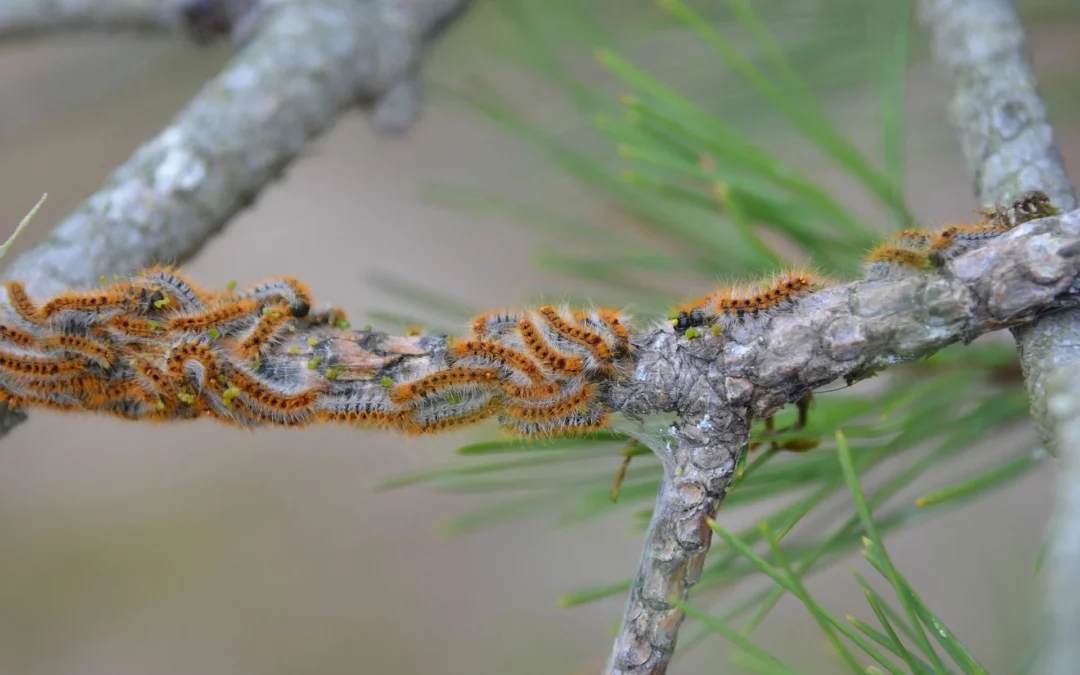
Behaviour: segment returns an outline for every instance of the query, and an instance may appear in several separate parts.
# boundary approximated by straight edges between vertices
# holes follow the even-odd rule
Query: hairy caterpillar
[[[833,283],[833,281],[808,270],[793,270],[779,273],[766,280],[740,285],[720,287],[702,299],[684,304],[678,308],[672,320],[675,328],[681,332],[703,325],[719,325],[721,329],[732,327],[743,321],[769,315],[790,308],[796,300]]]
[[[455,342],[452,346],[452,351],[455,359],[461,360],[470,357],[478,357],[483,360],[494,362],[521,373],[534,382],[541,382],[545,380],[545,375],[538,365],[527,356],[514,349],[495,342],[483,340],[470,340],[462,342]]]
[[[430,394],[445,388],[467,384],[486,384],[493,383],[498,377],[498,370],[491,368],[452,368],[436,372],[414,381],[400,384],[390,391],[389,398],[392,403],[400,405],[422,398]]]
[[[288,307],[290,314],[296,318],[302,318],[307,316],[311,309],[312,304],[311,295],[306,285],[293,277],[281,277],[266,281],[240,293],[240,298],[251,298],[261,303],[284,300]]]
[[[238,294],[206,291],[171,267],[153,267],[127,280],[94,290],[64,293],[37,305],[19,281],[5,283],[7,317],[0,326],[0,398],[12,405],[35,405],[103,413],[129,419],[174,420],[207,417],[246,427],[341,423],[419,434],[447,431],[497,417],[500,427],[518,436],[541,437],[588,433],[610,425],[612,378],[628,377],[635,365],[629,317],[617,309],[541,307],[483,313],[470,322],[471,334],[459,340],[429,337],[389,338],[369,330],[351,332],[341,311],[312,312],[309,288],[291,276],[268,280]],[[966,247],[978,245],[1026,221],[1054,211],[1042,193],[1033,193],[1007,207],[988,210],[979,224],[948,227],[938,233],[907,229],[866,255],[867,276],[918,272],[934,267]],[[795,268],[761,281],[725,287],[678,307],[672,316],[676,330],[688,338],[702,336],[695,328],[711,325],[713,334],[786,311],[833,281],[808,270]]]
[[[524,345],[540,363],[550,370],[558,374],[571,377],[580,373],[584,367],[584,362],[581,358],[561,352],[552,347],[539,328],[533,321],[527,318],[522,318],[517,325]]]

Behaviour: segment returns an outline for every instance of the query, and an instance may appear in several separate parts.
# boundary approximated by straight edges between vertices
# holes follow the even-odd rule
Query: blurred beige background
[[[91,417],[36,413],[0,445],[0,674],[83,675],[130,673],[229,675],[432,673],[484,675],[599,672],[622,599],[566,611],[555,606],[555,596],[569,589],[626,576],[635,568],[640,538],[628,532],[629,513],[563,531],[540,518],[451,539],[439,535],[439,519],[478,505],[481,498],[439,494],[428,486],[378,494],[371,486],[396,473],[455,460],[451,453],[469,434],[417,441],[341,428],[246,433],[208,423],[150,427]],[[516,302],[558,284],[529,266],[537,235],[509,223],[472,218],[421,203],[421,188],[439,180],[520,194],[548,194],[595,216],[602,211],[558,179],[535,184],[540,159],[474,116],[435,98],[415,131],[404,139],[376,138],[359,112],[350,114],[186,268],[211,286],[288,272],[308,281],[320,300],[340,303],[359,324],[366,309],[391,303],[368,282],[371,273],[406,275],[420,284],[446,288],[479,307]],[[156,132],[227,56],[226,50],[203,51],[174,40],[86,36],[0,46],[0,222],[14,224],[45,190],[51,198],[20,245],[29,245],[102,183],[108,172]],[[1046,468],[998,495],[892,539],[894,557],[946,621],[992,670],[1015,666],[1030,629],[1031,566],[1050,508],[1051,474]],[[952,147],[920,163],[916,137],[909,189],[918,213],[932,223],[965,216],[971,205],[969,181]],[[810,671],[829,672],[827,644],[798,605],[786,599],[757,636]],[[427,69],[428,77],[452,82],[481,67],[483,54],[473,46],[487,25],[473,17],[452,29]],[[1066,70],[1080,57],[1074,24],[1040,29],[1036,52],[1039,69]],[[811,588],[834,609],[861,613],[865,603],[842,565],[814,577]],[[726,673],[725,646],[716,640],[672,668],[677,673]],[[941,109],[943,101],[932,74],[918,68],[911,77],[912,110]],[[1070,167],[1080,166],[1080,122],[1072,115],[1058,121],[1058,136]],[[1032,431],[1019,427],[986,455],[1032,445]]]

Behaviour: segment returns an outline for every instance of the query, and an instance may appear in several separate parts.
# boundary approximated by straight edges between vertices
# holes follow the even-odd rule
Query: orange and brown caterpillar
[[[580,325],[569,322],[555,309],[549,306],[543,306],[537,312],[554,332],[565,339],[582,346],[589,350],[593,357],[602,361],[610,361],[613,357],[613,351],[600,334]]]
[[[447,343],[447,364],[415,380],[395,383],[390,376],[338,379],[336,368],[319,369],[319,356],[306,352],[307,363],[285,357],[302,349],[293,340],[287,350],[278,343],[279,332],[286,327],[310,331],[329,322],[344,331],[332,315],[311,314],[307,286],[289,277],[265,282],[240,295],[206,292],[173,268],[153,267],[125,281],[98,289],[57,295],[39,309],[17,282],[8,285],[10,315],[21,323],[0,327],[0,343],[12,345],[11,353],[0,352],[0,398],[11,403],[93,411],[133,420],[166,421],[210,416],[238,426],[296,426],[319,422],[344,422],[417,434],[436,433],[467,426],[498,414],[508,428],[517,427],[525,435],[552,435],[600,428],[609,418],[597,385],[627,365],[630,351],[628,320],[620,311],[601,308],[574,312],[547,307],[524,311],[489,313],[473,321],[474,339]],[[307,344],[314,346],[320,338],[311,333]]]
[[[881,244],[870,251],[864,259],[865,278],[870,281],[897,280],[912,273],[932,268],[933,264],[925,246],[921,248],[909,248],[893,244]]]
[[[178,309],[183,311],[196,312],[204,311],[212,301],[209,293],[188,279],[177,270],[173,268],[164,266],[155,266],[141,272],[137,278],[140,284],[154,289],[167,291],[169,295],[177,300]],[[160,302],[156,300],[149,303]]]
[[[286,276],[265,281],[241,293],[240,298],[252,298],[260,303],[277,302],[284,300],[288,307],[290,315],[296,318],[302,318],[307,316],[313,304],[308,286],[294,277]]]
[[[264,308],[257,322],[239,344],[237,350],[242,357],[251,360],[259,358],[263,351],[274,344],[281,331],[287,327],[291,318],[285,305],[276,305]]]
[[[36,339],[32,334],[14,327],[4,325],[0,325],[0,340],[25,349],[32,349],[36,343]]]
[[[40,319],[46,319],[57,313],[67,310],[98,312],[105,310],[123,309],[128,306],[137,294],[136,286],[126,282],[94,291],[71,292],[62,294],[44,303],[39,310]]]
[[[674,328],[680,332],[703,325],[718,325],[721,329],[731,327],[741,322],[788,309],[797,300],[834,282],[829,279],[808,270],[793,270],[780,273],[765,281],[742,285],[720,287],[702,299],[684,304],[678,308],[672,319]]]
[[[546,379],[545,375],[538,365],[527,356],[514,349],[495,342],[484,340],[470,340],[461,342],[454,342],[451,347],[451,351],[455,360],[464,359],[470,357],[477,357],[498,363],[523,374],[534,382],[541,382]]]
[[[578,411],[584,407],[593,399],[595,392],[593,385],[586,383],[577,391],[563,398],[544,403],[529,405],[516,405],[508,407],[505,412],[507,416],[533,422],[548,421],[566,417]]]
[[[25,286],[21,282],[15,281],[9,281],[4,284],[4,286],[9,303],[16,315],[28,324],[36,324],[40,323],[41,319],[38,306],[30,299],[25,290]]]
[[[80,359],[58,359],[24,355],[18,355],[0,351],[0,368],[14,375],[27,377],[40,378],[60,377],[73,374],[83,369],[85,365]]]
[[[434,411],[426,414],[420,414],[414,411],[413,415],[402,420],[402,430],[408,435],[416,435],[442,433],[459,428],[476,424],[497,414],[501,408],[501,400],[496,395],[475,405]]]
[[[61,334],[47,337],[40,341],[41,350],[47,352],[67,352],[81,355],[105,368],[110,368],[115,357],[113,350],[109,344],[76,335]]]
[[[259,304],[253,300],[242,300],[234,302],[229,302],[203,312],[182,314],[174,316],[165,323],[167,331],[186,331],[197,332],[204,331],[247,319],[255,320],[253,318],[259,310]]]
[[[535,323],[529,319],[525,318],[519,321],[518,328],[523,343],[537,360],[546,367],[557,374],[571,377],[581,373],[584,367],[584,361],[579,357],[563,353],[552,347]]]
[[[346,397],[332,398],[328,397],[321,399],[314,416],[317,421],[342,423],[377,428],[389,428],[399,426],[405,418],[409,415],[409,411],[388,409],[387,402],[366,397]]]
[[[107,319],[104,325],[107,328],[113,329],[127,337],[143,339],[149,339],[162,338],[165,334],[165,326],[157,320],[123,315],[116,315]]]
[[[514,310],[493,310],[482,314],[476,317],[471,324],[473,337],[477,339],[483,339],[496,336],[507,331],[515,329],[523,316],[521,312]]]
[[[499,370],[492,368],[450,368],[443,370],[437,371],[417,380],[400,384],[390,390],[389,400],[396,405],[401,405],[419,399],[446,388],[468,384],[493,384],[499,376]]]

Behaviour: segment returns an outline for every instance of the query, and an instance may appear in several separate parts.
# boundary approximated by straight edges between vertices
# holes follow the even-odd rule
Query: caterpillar
[[[524,318],[521,312],[510,310],[494,310],[480,315],[474,319],[471,325],[473,338],[478,339],[483,339],[499,335],[504,332],[515,329],[519,321]]]
[[[25,324],[36,325],[40,323],[39,310],[36,304],[30,299],[25,290],[25,286],[21,282],[15,281],[9,281],[4,284],[8,302],[14,312]]]
[[[99,312],[103,310],[121,309],[129,305],[137,295],[137,288],[131,283],[120,283],[109,287],[95,291],[72,292],[62,294],[44,303],[39,310],[40,319],[46,319],[59,312],[69,310]]]
[[[534,382],[543,382],[546,378],[540,367],[527,356],[519,351],[495,342],[484,340],[470,340],[453,343],[451,350],[454,360],[461,360],[471,357],[477,357],[485,361],[494,362],[521,373]]]
[[[567,376],[574,376],[580,373],[584,368],[584,361],[579,357],[564,353],[552,347],[535,322],[527,318],[522,318],[517,325],[522,340],[525,346],[540,363],[557,374]]]
[[[111,366],[115,356],[110,345],[87,338],[75,335],[61,334],[47,337],[42,340],[40,344],[41,350],[51,354],[68,352],[81,355],[107,369]]]
[[[543,403],[528,405],[516,405],[506,408],[506,416],[532,422],[547,421],[566,417],[578,411],[587,405],[594,398],[595,390],[591,384],[583,384],[579,390],[563,398]]]
[[[205,311],[207,307],[212,301],[210,294],[187,278],[174,268],[162,266],[155,266],[141,272],[136,278],[141,285],[167,290],[170,296],[176,299],[180,309],[189,312],[198,312]]]
[[[241,356],[247,359],[257,359],[268,347],[272,346],[282,331],[289,325],[290,317],[286,305],[276,305],[263,308],[261,315],[255,324],[239,344],[238,351]]]
[[[538,309],[538,314],[543,318],[545,322],[556,334],[589,350],[594,357],[602,361],[608,361],[613,358],[613,351],[600,334],[582,325],[569,322],[556,310],[548,305]]]
[[[767,280],[740,285],[720,287],[702,299],[686,303],[678,308],[672,320],[674,329],[685,334],[690,328],[706,325],[717,325],[722,329],[732,327],[742,322],[771,314],[791,307],[795,301],[835,282],[808,270],[792,270],[779,273]]]
[[[442,389],[467,384],[479,384],[484,385],[494,383],[500,374],[496,368],[452,368],[436,372],[414,381],[400,384],[390,391],[389,398],[392,403],[400,405],[422,398]]]
[[[243,300],[235,302],[229,302],[202,312],[181,314],[173,317],[166,322],[166,331],[204,331],[212,328],[230,325],[240,321],[254,321],[254,317],[259,310],[259,304],[253,300]]]
[[[237,294],[204,290],[174,268],[157,266],[100,289],[60,294],[37,305],[19,281],[6,282],[8,319],[0,323],[0,399],[10,404],[99,412],[127,419],[163,421],[209,417],[247,428],[336,422],[416,434],[440,433],[496,417],[501,428],[517,436],[548,437],[592,432],[609,427],[613,413],[607,400],[611,378],[628,377],[635,364],[630,316],[615,308],[565,308],[553,306],[487,312],[472,319],[466,339],[434,339],[430,336],[389,339],[369,329],[352,332],[340,310],[312,311],[312,297],[307,285],[290,276],[267,280]],[[977,225],[955,225],[936,232],[908,228],[868,253],[865,262],[868,277],[916,273],[935,267],[965,247],[976,246],[1031,219],[1057,212],[1043,193],[1030,193],[1006,208],[986,209]],[[711,325],[714,335],[787,310],[834,281],[807,269],[796,268],[761,281],[721,287],[675,308],[670,317],[676,331],[687,339],[702,336],[696,329]]]
[[[865,278],[870,281],[896,280],[913,272],[929,269],[933,264],[929,255],[925,249],[925,242],[921,248],[908,248],[894,243],[878,245],[868,253],[864,259]],[[894,242],[903,239],[899,236]]]
[[[261,303],[284,300],[288,307],[290,315],[296,318],[302,318],[307,316],[311,309],[312,304],[311,295],[306,285],[293,277],[280,277],[263,282],[241,293],[240,298],[251,298]]]
[[[403,419],[402,426],[402,431],[408,435],[415,435],[441,433],[466,426],[470,426],[486,419],[496,414],[500,409],[501,401],[497,395],[486,398],[481,398],[455,407],[437,410],[425,413],[414,412],[412,416]]]

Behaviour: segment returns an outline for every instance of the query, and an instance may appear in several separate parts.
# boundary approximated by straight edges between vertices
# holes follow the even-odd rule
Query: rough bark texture
[[[94,30],[111,31],[155,32],[173,30],[178,27],[179,17],[178,7],[181,3],[176,0],[5,0],[0,6],[0,39],[25,38],[58,32]]]
[[[980,203],[985,206],[1007,201],[1031,188],[1045,191],[1064,209],[1076,207],[1075,191],[1068,179],[1027,57],[1024,31],[1010,0],[919,0],[920,17],[929,32],[934,57],[952,93],[950,112]],[[1080,471],[1080,446],[1075,427],[1075,412],[1071,418],[1060,411],[1080,411],[1080,377],[1059,378],[1061,372],[1075,372],[1070,365],[1080,362],[1080,310],[1056,312],[1014,330],[1033,418],[1042,441],[1061,459],[1056,530],[1059,535],[1052,548],[1050,560],[1051,579],[1048,602],[1056,623],[1046,662],[1050,673],[1074,673],[1080,659],[1075,638],[1080,634],[1080,586],[1074,577],[1079,561],[1074,534],[1080,530]],[[1050,382],[1054,382],[1058,413],[1051,410]]]
[[[414,117],[415,73],[427,41],[450,18],[460,12],[468,0],[291,0],[264,9],[250,42],[216,78],[206,85],[161,134],[140,148],[110,176],[105,185],[55,228],[48,238],[16,259],[5,272],[5,277],[23,280],[31,294],[46,298],[66,288],[95,284],[100,277],[130,273],[160,261],[185,261],[281,174],[313,138],[328,130],[342,112],[358,102],[374,101],[376,122],[392,130],[406,127]],[[0,435],[11,429],[10,418],[0,419]]]
[[[952,93],[949,109],[974,185],[977,198],[983,206],[1006,203],[1026,191],[1036,189],[1046,192],[1057,205],[1069,210],[1076,207],[1075,192],[1066,175],[1060,154],[1054,145],[1052,130],[1027,58],[1024,31],[1009,0],[922,0],[919,5],[920,17],[930,34],[934,57]],[[1044,382],[1048,376],[1080,355],[1080,316],[1073,311],[1046,317],[1015,332],[1034,418],[1042,438],[1052,450],[1055,444],[1052,421],[1048,415]]]
[[[628,675],[664,673],[674,650],[676,632],[683,617],[669,599],[683,599],[700,574],[709,543],[707,519],[713,516],[731,479],[736,458],[748,439],[750,417],[762,418],[824,384],[929,355],[955,341],[969,341],[986,332],[1029,322],[1048,310],[1077,306],[1076,281],[1080,270],[1080,210],[1063,217],[1033,221],[989,245],[957,258],[940,272],[921,274],[895,282],[856,282],[813,294],[793,311],[759,323],[749,322],[726,337],[709,337],[687,341],[665,331],[637,340],[639,358],[634,381],[612,391],[612,405],[633,415],[659,411],[676,411],[680,419],[673,444],[653,448],[663,457],[666,469],[638,570],[607,672]]]
[[[1080,377],[1080,363],[1073,363],[1061,370],[1048,383],[1049,395],[1048,408],[1057,425],[1059,436],[1060,462],[1058,466],[1059,484],[1064,488],[1059,493],[1054,533],[1053,556],[1047,571],[1050,592],[1047,597],[1053,620],[1042,672],[1048,675],[1071,675],[1076,672],[1080,659],[1080,606],[1077,596],[1077,571],[1080,567],[1080,499],[1080,452],[1080,399],[1070,392]]]

